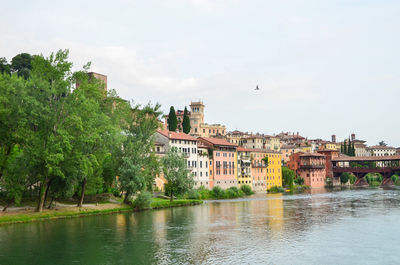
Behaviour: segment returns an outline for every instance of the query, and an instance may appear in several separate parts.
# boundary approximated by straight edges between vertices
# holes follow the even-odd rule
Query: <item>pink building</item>
[[[297,172],[296,172],[298,176],[304,178],[304,184],[313,188],[320,188],[325,186],[326,173],[325,168],[325,155],[320,154],[316,153],[302,153],[298,156],[299,158],[299,162]]]
[[[236,150],[238,146],[229,142],[224,139],[214,138],[199,137],[198,139],[208,150],[209,154],[212,154],[210,158],[210,165],[212,165],[212,172],[210,169],[210,188],[215,186],[219,186],[224,189],[235,186],[236,187],[238,183],[237,180],[237,163]]]

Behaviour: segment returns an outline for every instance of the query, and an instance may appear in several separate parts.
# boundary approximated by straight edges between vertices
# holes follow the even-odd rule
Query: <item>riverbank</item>
[[[83,207],[69,206],[58,207],[54,209],[47,209],[42,212],[36,212],[32,209],[1,213],[0,214],[0,225],[6,224],[23,223],[56,219],[80,217],[92,215],[99,215],[117,213],[122,212],[135,211],[130,205],[117,203],[102,203],[104,204],[92,205],[84,205]],[[153,198],[151,204],[151,208],[144,210],[158,209],[202,204],[203,200],[182,199],[178,199],[171,202],[169,200],[157,198]]]

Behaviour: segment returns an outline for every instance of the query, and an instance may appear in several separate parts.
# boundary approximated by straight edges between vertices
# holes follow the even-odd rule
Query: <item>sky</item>
[[[369,145],[376,145],[381,139],[393,146],[400,146],[400,112],[399,107],[400,87],[400,1],[344,0],[173,0],[53,1],[0,1],[2,18],[0,25],[0,56],[9,59],[22,52],[47,55],[60,49],[69,49],[74,69],[79,70],[86,62],[91,62],[91,70],[108,76],[108,87],[116,90],[121,97],[142,104],[159,102],[167,114],[171,105],[181,110],[192,101],[202,100],[205,105],[205,122],[225,124],[227,129],[274,134],[284,131],[297,132],[306,137],[328,139],[335,133],[339,141],[354,133],[358,139],[367,140]],[[261,90],[254,90],[258,84]]]

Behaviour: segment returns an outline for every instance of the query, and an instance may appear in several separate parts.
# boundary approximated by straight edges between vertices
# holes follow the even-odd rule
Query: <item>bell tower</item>
[[[205,105],[200,101],[196,102],[191,102],[190,106],[191,110],[190,116],[191,134],[194,135],[199,135],[200,133],[200,125],[204,123],[204,111]]]

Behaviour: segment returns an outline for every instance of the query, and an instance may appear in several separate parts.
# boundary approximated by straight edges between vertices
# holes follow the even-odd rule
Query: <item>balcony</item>
[[[325,165],[321,165],[320,163],[320,165],[304,164],[299,166],[301,167],[299,168],[304,169],[324,169],[325,167]]]
[[[252,166],[254,168],[266,168],[267,166],[263,163],[252,163],[251,167]]]

